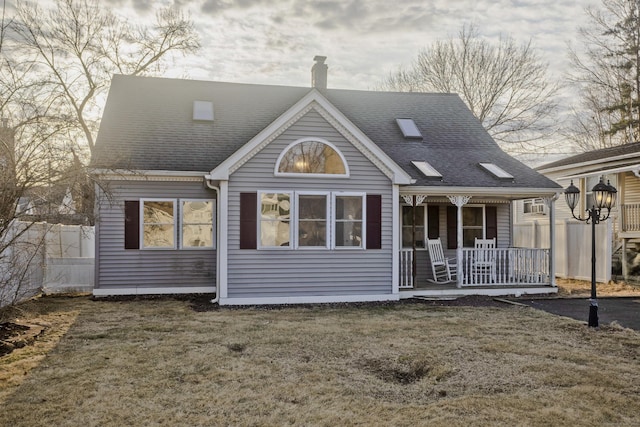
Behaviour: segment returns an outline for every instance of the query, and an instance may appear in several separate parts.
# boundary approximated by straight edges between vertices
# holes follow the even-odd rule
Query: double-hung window
[[[215,200],[207,199],[140,199],[142,200],[125,201],[125,243],[125,249],[213,249],[215,240],[214,235],[214,224]]]
[[[463,222],[462,226],[463,232],[463,247],[474,247],[476,238],[481,239],[485,238],[484,215],[484,206],[464,206],[462,212],[462,216]]]
[[[328,195],[326,193],[320,194],[303,194],[297,194],[297,243],[298,247],[327,248],[329,243],[328,234],[329,228],[327,223],[329,215]]]
[[[213,248],[213,226],[214,204],[214,200],[181,200],[181,219],[182,223],[181,234],[181,248]]]
[[[260,247],[276,247],[287,248],[291,247],[291,204],[292,194],[284,192],[282,193],[260,193],[260,220],[259,224],[260,228]]]
[[[363,240],[363,208],[364,206],[363,195],[346,195],[340,194],[334,196],[335,214],[334,218],[335,236],[335,247],[355,247],[362,248],[364,243]]]
[[[415,246],[419,248],[425,248],[425,205],[419,205],[414,207],[404,205],[406,206],[402,206],[402,246],[405,248],[409,248],[413,247],[413,242],[415,239]],[[414,224],[414,218],[415,220],[415,227]]]
[[[366,196],[362,193],[344,193],[295,191],[297,192],[258,192],[258,232],[257,247],[263,249],[269,248],[298,249],[365,248]],[[247,221],[241,228],[241,248],[251,248],[251,221]],[[376,231],[376,246],[379,239],[379,231]],[[251,209],[248,204],[244,209],[241,204],[241,210]],[[379,201],[374,207],[380,210]],[[246,218],[245,213],[241,213],[241,217]],[[374,196],[376,201],[380,196]]]
[[[149,249],[173,249],[176,247],[175,230],[176,208],[176,200],[142,200],[142,247]]]

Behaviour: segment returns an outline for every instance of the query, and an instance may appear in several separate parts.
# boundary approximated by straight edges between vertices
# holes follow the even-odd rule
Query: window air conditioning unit
[[[546,212],[546,208],[545,204],[532,204],[531,209],[531,213],[536,213],[545,214]]]
[[[547,207],[542,199],[533,199],[525,201],[524,206],[524,212],[530,214],[538,214],[547,215]]]

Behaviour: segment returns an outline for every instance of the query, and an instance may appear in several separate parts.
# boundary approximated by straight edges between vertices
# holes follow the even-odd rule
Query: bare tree
[[[570,57],[573,67],[573,72],[570,79],[578,88],[582,101],[575,118],[570,134],[578,145],[585,150],[601,148],[638,141],[640,134],[640,0],[602,0],[602,8],[589,7],[585,10],[589,20],[589,26],[579,29],[580,38],[583,42],[582,52],[570,47]]]
[[[93,151],[102,104],[113,73],[141,75],[160,72],[173,54],[194,53],[199,47],[198,37],[191,21],[176,9],[161,9],[156,14],[156,23],[151,26],[136,26],[101,7],[97,0],[55,0],[55,8],[44,10],[35,3],[19,2],[17,6],[17,15],[11,26],[12,42],[22,56],[29,55],[26,60],[33,64],[39,80],[45,82],[50,90],[50,96],[56,98],[56,110],[59,117],[73,124],[77,132],[76,139],[82,140],[84,150]]]
[[[13,63],[7,56],[0,61],[0,292],[0,305],[13,303],[40,290],[28,279],[33,266],[39,262],[38,255],[43,242],[46,225],[36,223],[34,213],[50,210],[49,204],[54,203],[55,198],[51,196],[52,190],[66,179],[64,175],[69,173],[74,164],[69,164],[67,153],[57,138],[65,134],[65,128],[59,121],[49,119],[49,109],[53,105],[35,101],[47,99],[42,92],[47,92],[45,87],[30,80],[32,69],[28,64]]]
[[[503,37],[495,44],[481,37],[476,27],[464,25],[458,37],[436,42],[419,52],[416,61],[407,69],[401,69],[391,74],[378,86],[386,90],[458,93],[473,113],[493,137],[511,151],[527,151],[528,144],[548,136],[553,128],[549,121],[556,109],[555,96],[559,87],[547,80],[547,65],[541,61],[530,42],[519,46],[511,37]]]
[[[176,10],[164,9],[157,12],[155,25],[149,27],[135,26],[100,8],[98,1],[82,0],[56,0],[54,9],[42,9],[34,3],[18,2],[15,16],[6,17],[3,9],[0,30],[0,303],[11,303],[33,290],[25,285],[31,266],[38,262],[43,238],[42,226],[35,221],[51,219],[58,211],[62,192],[69,189],[85,198],[81,208],[87,218],[92,218],[94,184],[84,165],[93,149],[102,105],[113,73],[141,75],[160,72],[174,53],[190,53],[199,47],[197,36],[190,21]]]

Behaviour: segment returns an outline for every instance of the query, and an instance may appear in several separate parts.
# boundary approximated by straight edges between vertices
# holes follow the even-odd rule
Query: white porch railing
[[[463,287],[480,286],[537,285],[550,285],[549,268],[549,249],[514,248],[479,249],[463,248],[461,284]],[[400,289],[414,289],[414,280],[412,272],[413,254],[412,249],[404,249],[399,252],[400,275],[399,284]],[[422,273],[420,282],[428,286],[431,268],[427,265],[425,269],[419,265],[419,269]],[[428,258],[418,257],[419,262],[429,262]],[[449,286],[455,287],[457,283],[453,282]],[[429,272],[427,277],[424,276],[425,270]]]
[[[462,286],[526,285],[544,285],[550,283],[549,270],[549,249],[511,248],[481,249],[465,248],[461,251],[463,255],[462,266]]]
[[[413,288],[413,249],[404,249],[399,252],[400,258],[400,275],[399,288],[402,289]]]
[[[622,227],[622,231],[625,232],[640,231],[640,204],[636,203],[634,204],[625,204],[621,205],[621,209],[622,213],[621,217]]]

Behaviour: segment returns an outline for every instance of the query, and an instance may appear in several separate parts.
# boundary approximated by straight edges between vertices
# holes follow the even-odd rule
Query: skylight
[[[513,175],[510,174],[498,166],[493,163],[479,163],[481,167],[482,167],[492,174],[498,178],[505,179],[514,179]]]
[[[214,121],[214,116],[213,103],[209,101],[193,101],[193,120],[210,121]]]
[[[422,139],[423,137],[421,133],[413,119],[409,118],[397,118],[396,121],[405,138],[414,139]]]
[[[427,177],[436,177],[441,178],[442,176],[436,169],[427,162],[423,161],[411,161],[411,162],[415,167],[419,169],[421,173],[425,175]]]

